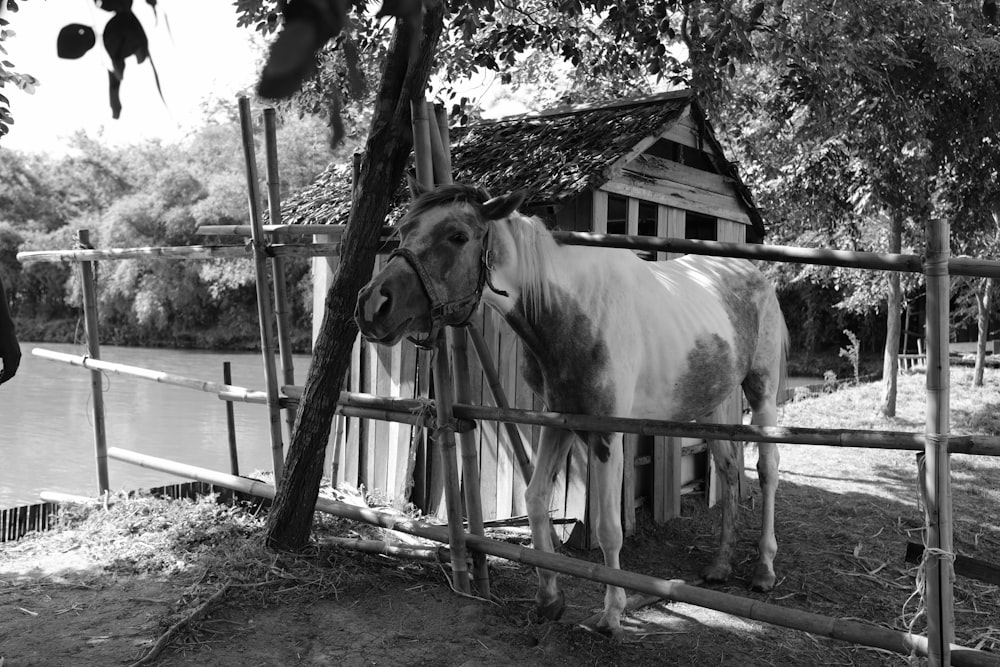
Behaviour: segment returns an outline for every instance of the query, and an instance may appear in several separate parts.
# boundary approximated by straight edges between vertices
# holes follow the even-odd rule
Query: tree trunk
[[[887,306],[886,313],[887,331],[884,350],[883,365],[883,389],[880,410],[881,414],[887,417],[895,417],[896,410],[899,341],[901,330],[901,283],[899,273],[894,271],[887,275]],[[901,250],[901,244],[903,220],[902,213],[897,211],[893,213],[890,219],[889,247],[888,252],[898,254]]]
[[[991,306],[991,295],[993,280],[989,278],[982,278],[978,283],[978,289],[976,293],[977,317],[978,334],[973,386],[982,388],[984,381],[984,370],[987,339],[989,334],[989,310]]]
[[[422,33],[411,34],[398,19],[389,49],[378,94],[359,178],[356,184],[349,223],[342,240],[340,265],[326,298],[324,318],[316,341],[302,399],[299,406],[285,463],[285,474],[268,517],[267,542],[271,548],[298,549],[307,543],[322,475],[324,458],[334,412],[350,362],[351,349],[359,331],[353,318],[359,291],[371,277],[382,225],[407,163],[412,145],[409,102],[424,93],[443,23],[443,2],[426,7]],[[421,40],[418,49],[411,50],[411,39]]]

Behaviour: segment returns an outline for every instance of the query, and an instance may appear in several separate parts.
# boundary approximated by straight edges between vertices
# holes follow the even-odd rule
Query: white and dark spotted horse
[[[361,333],[371,341],[393,346],[405,336],[424,335],[431,342],[443,326],[464,324],[481,301],[501,313],[528,350],[522,371],[529,386],[543,398],[549,411],[684,421],[709,417],[732,390],[741,385],[752,409],[752,424],[776,425],[776,397],[783,372],[788,333],[772,286],[749,261],[691,256],[664,262],[646,262],[628,250],[559,245],[540,221],[517,213],[525,193],[518,192],[491,199],[481,188],[456,184],[425,190],[411,180],[414,201],[399,226],[400,245],[382,271],[360,292],[356,316]],[[623,451],[621,434],[579,432],[543,427],[534,473],[525,493],[535,549],[554,551],[548,520],[553,483],[577,435],[596,453],[598,508],[596,531],[608,567],[620,568]],[[763,498],[759,559],[751,584],[754,589],[771,590],[775,582],[774,506],[780,456],[774,443],[760,443],[757,466]],[[724,474],[723,517],[719,551],[703,575],[714,582],[728,578],[736,535],[737,489],[736,448],[729,442],[712,442],[712,451]],[[539,569],[538,610],[545,618],[558,618],[566,605],[553,572]],[[608,586],[598,628],[618,635],[626,597],[623,588]]]

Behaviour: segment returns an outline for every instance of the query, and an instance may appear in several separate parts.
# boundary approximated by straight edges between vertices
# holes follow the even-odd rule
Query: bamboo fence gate
[[[462,530],[461,501],[458,492],[458,449],[454,442],[448,445],[449,457],[455,462],[445,483],[450,522],[448,530],[323,500],[317,509],[452,544],[453,576],[461,591],[470,589],[463,553],[466,546],[476,554],[488,554],[809,632],[906,654],[913,650],[928,657],[930,665],[998,665],[1000,660],[993,654],[954,645],[952,520],[949,453],[1000,456],[1000,438],[981,436],[949,437],[948,319],[950,274],[1000,277],[1000,262],[949,257],[949,228],[943,219],[927,222],[927,256],[823,250],[618,235],[557,232],[555,238],[565,243],[873,269],[925,273],[927,286],[927,420],[924,434],[865,431],[682,423],[562,414],[525,409],[528,405],[487,407],[451,402],[452,385],[446,343],[438,344],[437,423],[457,418],[455,432],[468,428],[467,420],[486,420],[532,428],[545,425],[628,433],[786,443],[913,450],[923,452],[926,526],[928,535],[924,561],[928,624],[926,638],[867,624],[834,619],[583,562],[492,541]],[[277,480],[282,462],[278,409],[294,409],[296,389],[270,382],[264,392],[206,382],[100,361],[94,308],[85,314],[92,348],[88,357],[58,360],[89,368],[92,373],[111,371],[216,393],[220,398],[267,404],[272,416],[272,448]],[[257,183],[251,136],[245,134],[251,225],[252,244],[260,301],[268,302],[266,257],[317,256],[335,253],[337,244],[267,243],[264,233],[286,231],[280,224],[263,229],[257,208]],[[243,247],[192,246],[183,248],[89,249],[17,253],[20,261],[72,261],[84,267],[97,260],[158,257],[163,258],[247,257]],[[274,489],[269,485],[116,449],[99,442],[95,445],[98,470],[109,457],[265,497],[273,497]],[[344,392],[338,412],[349,417],[376,419],[425,428],[435,419],[413,411],[420,401]],[[264,353],[265,374],[275,378],[274,353]],[[466,502],[476,492],[469,488],[476,482],[469,467],[465,472]],[[273,314],[261,308],[262,344]],[[476,451],[463,445],[464,465],[474,462]],[[241,120],[249,125],[249,103],[240,100]],[[98,475],[99,491],[107,490],[106,470]],[[34,354],[55,358],[55,353],[35,350]],[[476,583],[482,586],[481,574],[475,570]],[[95,417],[95,440],[101,438]],[[85,296],[85,306],[96,301]]]

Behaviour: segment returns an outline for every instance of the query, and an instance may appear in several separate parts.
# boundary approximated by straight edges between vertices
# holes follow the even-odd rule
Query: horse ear
[[[421,196],[432,191],[433,188],[428,188],[423,186],[411,173],[407,173],[406,177],[412,200],[415,200]]]
[[[499,220],[507,218],[512,213],[522,204],[527,195],[527,191],[523,189],[519,189],[505,195],[495,197],[485,202],[482,206],[483,217],[487,220]]]

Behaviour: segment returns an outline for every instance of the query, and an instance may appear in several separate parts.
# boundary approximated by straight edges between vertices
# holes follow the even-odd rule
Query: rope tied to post
[[[901,612],[901,619],[905,620],[907,614],[906,609],[915,598],[917,599],[917,606],[911,618],[906,624],[906,631],[912,637],[919,636],[915,630],[916,622],[922,617],[926,617],[927,610],[925,597],[927,564],[929,559],[936,559],[940,561],[947,561],[953,565],[956,558],[956,553],[938,548],[926,546],[926,532],[923,538],[924,546],[923,554],[915,576],[915,591],[904,601]],[[909,655],[907,657],[908,664],[915,666],[921,664],[921,659],[917,652],[917,644],[912,641]]]

